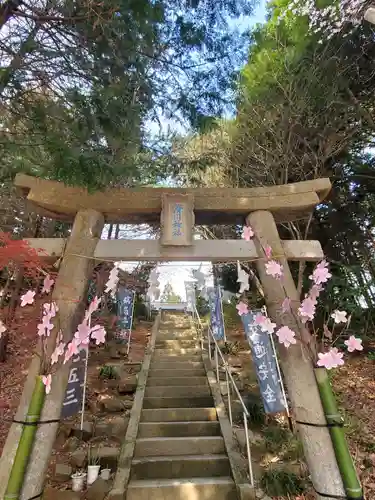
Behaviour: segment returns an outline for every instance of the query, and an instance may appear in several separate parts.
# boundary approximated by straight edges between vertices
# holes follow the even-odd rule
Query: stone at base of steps
[[[144,480],[130,481],[127,492],[126,500],[238,500],[237,491],[233,480],[229,477],[221,477],[219,478],[202,478],[151,480]]]

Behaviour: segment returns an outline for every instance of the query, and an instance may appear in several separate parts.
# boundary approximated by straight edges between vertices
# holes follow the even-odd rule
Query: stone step
[[[191,342],[200,343],[199,339],[196,335],[192,334],[183,334],[185,335],[169,333],[168,334],[158,335],[156,339],[156,343],[159,342],[171,341],[176,342],[181,342],[179,341],[187,342]]]
[[[156,386],[146,387],[145,392],[145,397],[165,397],[170,398],[179,397],[183,397],[187,398],[201,396],[210,396],[211,392],[209,386],[205,385],[200,386],[167,386],[161,387]]]
[[[217,421],[217,416],[216,409],[213,407],[202,408],[171,408],[149,409],[143,409],[141,415],[141,422],[171,422],[178,421],[176,422],[190,421]]]
[[[132,460],[131,474],[130,479],[138,480],[143,479],[170,479],[174,478],[179,479],[195,477],[214,477],[231,476],[231,471],[228,457],[225,455],[190,455],[192,456],[152,457],[141,458]]]
[[[202,377],[206,378],[206,372],[204,367],[176,369],[169,369],[170,367],[166,369],[160,369],[150,368],[148,375],[148,382],[153,378],[177,378],[198,377]]]
[[[182,363],[202,363],[202,356],[200,355],[190,355],[192,354],[186,355],[182,354],[178,355],[162,355],[154,354],[152,358],[151,364],[156,363],[154,362],[161,363],[173,363],[177,364]]]
[[[150,368],[158,370],[166,369],[175,370],[184,370],[188,369],[199,368],[204,369],[203,361],[167,361],[155,359],[151,359]]]
[[[182,437],[205,436],[220,436],[220,425],[218,421],[186,421],[182,422],[177,421],[173,422],[140,422],[138,430],[138,438],[155,437]]]
[[[221,478],[194,478],[184,479],[144,480],[130,481],[128,487],[126,500],[223,500],[238,500],[237,492],[233,480],[229,477]]]
[[[200,348],[191,347],[181,348],[175,347],[177,348],[156,348],[154,351],[154,357],[155,355],[164,356],[194,356],[201,355]]]
[[[136,457],[159,456],[193,455],[212,454],[221,454],[225,453],[225,447],[223,438],[220,436],[204,436],[202,437],[166,437],[162,438],[158,437],[152,438],[137,438],[135,446],[134,455]]]
[[[156,377],[152,374],[147,381],[147,387],[168,386],[208,386],[208,381],[206,376],[202,376],[198,377],[188,375],[184,377],[175,377],[175,371],[171,370],[170,376],[162,377]]]
[[[200,348],[200,345],[197,340],[193,339],[159,339],[159,337],[156,341],[156,348],[175,349],[175,348],[179,349],[184,348]]]
[[[191,336],[196,337],[197,335],[195,331],[190,327],[186,327],[188,328],[175,329],[177,328],[168,328],[160,329],[157,335],[157,338],[170,335],[176,337],[180,337]]]
[[[152,365],[156,363],[172,363],[176,364],[185,363],[203,363],[202,356],[190,356],[192,355],[186,356],[182,354],[181,354],[178,356],[159,356],[155,355],[152,357],[151,364]]]
[[[145,397],[143,403],[143,408],[146,409],[169,408],[203,408],[214,407],[214,404],[212,396],[202,396],[198,397],[191,398],[181,397]]]

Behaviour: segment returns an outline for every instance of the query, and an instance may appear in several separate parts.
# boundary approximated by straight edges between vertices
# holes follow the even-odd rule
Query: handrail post
[[[225,367],[226,381],[228,397],[228,408],[229,418],[231,426],[233,426],[233,421],[231,403],[231,388],[229,383],[228,368],[226,365]]]
[[[245,431],[246,446],[247,452],[248,464],[249,470],[250,484],[253,488],[254,484],[254,479],[252,466],[251,455],[250,443],[249,441],[248,424],[247,417],[245,412],[243,412],[244,425]]]
[[[219,371],[218,353],[218,347],[216,343],[215,344],[215,355],[216,373],[217,383],[220,384]]]

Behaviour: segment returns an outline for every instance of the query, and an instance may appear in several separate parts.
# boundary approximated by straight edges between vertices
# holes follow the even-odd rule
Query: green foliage
[[[129,186],[155,183],[167,175],[166,166],[159,161],[160,155],[169,150],[165,137],[154,144],[144,132],[150,122],[157,126],[163,120],[188,120],[195,129],[206,129],[230,102],[233,71],[243,59],[246,45],[243,34],[232,21],[251,12],[253,3],[243,0],[203,0],[183,3],[173,0],[123,0],[116,4],[106,0],[94,5],[86,0],[75,2],[65,0],[46,5],[42,13],[39,7],[22,2],[8,2],[7,15],[0,20],[0,95],[2,99],[0,131],[4,176],[11,177],[17,170],[71,184],[86,186],[90,189],[100,189],[112,184]]]
[[[118,373],[116,369],[113,365],[103,365],[100,369],[99,374],[99,378],[104,379],[112,380],[113,379],[117,379],[118,377]]]
[[[263,428],[263,433],[266,447],[268,451],[276,453],[280,451],[283,446],[288,443],[291,436],[290,431],[286,428],[279,425],[270,425]]]
[[[134,317],[138,319],[146,319],[148,316],[147,308],[141,297],[137,295],[135,300],[134,307]]]
[[[285,469],[285,470],[278,468],[269,468],[263,472],[260,482],[261,487],[268,495],[276,497],[290,495],[298,495],[304,492],[306,488],[305,482],[302,478],[291,472]]]
[[[203,297],[201,295],[197,290],[196,292],[196,305],[197,311],[200,317],[202,318],[208,314],[209,310],[209,305],[207,300]]]
[[[223,306],[223,313],[225,326],[228,328],[237,328],[242,326],[242,323],[237,310],[235,306],[235,301],[234,301],[230,303],[224,303]]]
[[[249,419],[251,426],[258,427],[262,426],[265,422],[265,415],[263,403],[261,398],[259,394],[249,393],[244,398],[244,402],[248,411],[250,415]]]
[[[262,428],[266,452],[277,454],[281,459],[290,461],[291,460],[299,460],[303,459],[304,455],[302,444],[298,436],[292,433],[288,428],[281,424],[273,423]]]
[[[226,341],[222,344],[224,345],[220,345],[221,352],[226,355],[231,355],[236,356],[238,353],[240,349],[240,345],[238,341],[232,342]]]
[[[373,104],[375,62],[375,41],[373,24],[363,22],[353,30],[344,26],[340,33],[333,33],[329,39],[309,30],[307,17],[297,15],[291,0],[275,0],[269,3],[267,23],[255,27],[251,34],[251,44],[247,63],[242,71],[237,93],[237,111],[235,120],[218,123],[218,128],[199,137],[193,136],[183,144],[176,144],[177,155],[191,185],[207,185],[246,187],[281,184],[313,179],[319,177],[330,177],[334,189],[315,212],[312,220],[279,225],[280,237],[287,239],[318,239],[322,244],[323,250],[331,264],[333,277],[322,297],[323,309],[318,312],[318,327],[335,308],[353,313],[351,327],[362,334],[373,334],[375,299],[375,257],[372,228],[375,224],[375,162],[372,148],[375,138],[375,114]],[[222,265],[219,271],[224,288],[235,293],[238,289],[236,265]],[[263,304],[253,279],[249,296],[252,307],[258,307]],[[302,295],[312,285],[308,278],[313,265],[307,263]],[[231,239],[239,238],[239,228],[224,228]],[[223,228],[213,228],[214,235],[222,238]],[[299,269],[295,264],[293,274],[297,281]],[[285,17],[280,21],[279,16],[284,13]]]
[[[99,465],[100,463],[100,458],[99,454],[100,444],[99,447],[95,447],[91,445],[89,445],[88,450],[88,465]]]

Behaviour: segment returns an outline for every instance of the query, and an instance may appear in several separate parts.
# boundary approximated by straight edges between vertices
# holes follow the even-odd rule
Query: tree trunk
[[[64,334],[64,342],[68,342],[72,339],[78,323],[82,320],[86,298],[88,280],[92,274],[94,263],[89,257],[93,255],[104,224],[103,216],[94,210],[83,210],[77,214],[60,268],[52,298],[57,304],[59,308],[58,318],[61,329]],[[23,487],[21,499],[38,498],[42,491],[49,462],[58,427],[58,423],[39,426]],[[58,365],[58,369],[53,376],[51,392],[46,398],[41,420],[59,420],[70,369],[70,363]],[[12,425],[5,444],[0,462],[0,498],[3,498],[17,448],[22,426],[14,423]],[[35,384],[35,379],[41,368],[38,357],[34,356],[30,368],[16,416],[17,420],[24,420],[29,404],[32,391]],[[47,341],[46,350],[46,359],[49,360],[55,347],[58,329],[54,327]],[[76,255],[88,256],[88,258],[82,258]]]
[[[112,238],[113,226],[114,228],[113,224],[110,224],[109,227],[108,234],[108,238],[106,239],[110,240]]]
[[[6,0],[0,7],[0,30],[7,22],[18,9],[22,4],[24,2],[21,0]]]
[[[328,429],[315,377],[310,353],[299,343],[286,348],[279,346],[282,369],[285,377],[286,386],[292,405],[293,415],[296,421],[317,424],[317,427],[306,425],[298,424],[298,429],[303,445],[306,459],[315,489],[326,496],[317,495],[320,500],[334,500],[334,495],[345,497],[345,492]],[[265,245],[270,245],[274,254],[283,266],[284,272],[281,282],[266,274],[265,267],[265,259],[255,261],[264,291],[269,317],[279,326],[287,325],[307,342],[312,341],[309,333],[296,319],[296,313],[281,313],[281,304],[286,294],[292,301],[294,311],[298,309],[299,297],[295,284],[286,259],[280,258],[283,254],[283,249],[276,225],[272,214],[267,211],[259,211],[249,214],[247,221],[256,234],[255,244],[260,255],[265,256],[264,251]]]

